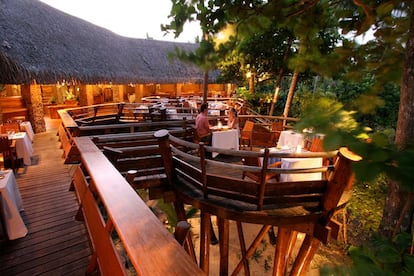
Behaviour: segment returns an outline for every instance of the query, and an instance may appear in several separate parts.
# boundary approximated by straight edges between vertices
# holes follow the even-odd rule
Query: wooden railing
[[[177,215],[180,220],[185,220],[184,204],[189,204],[201,210],[200,243],[200,267],[208,274],[209,268],[210,215],[217,216],[220,236],[219,240],[220,250],[220,273],[227,276],[229,267],[229,219],[237,222],[242,257],[231,275],[236,275],[244,266],[245,272],[249,276],[248,258],[251,257],[260,242],[271,226],[277,226],[278,230],[273,271],[273,275],[304,275],[320,243],[328,243],[331,238],[336,238],[341,226],[333,217],[336,212],[345,206],[350,197],[353,178],[351,163],[361,159],[342,147],[336,156],[335,152],[277,153],[269,153],[268,148],[261,152],[225,150],[184,141],[168,134],[167,130],[160,130],[155,134],[158,138],[170,189],[174,190],[176,194],[175,204]],[[301,168],[285,168],[269,162],[273,158],[283,159],[296,158],[318,158],[321,165]],[[231,160],[238,158],[262,160],[262,166],[235,164],[213,160],[206,158],[211,151],[222,154]],[[242,222],[264,225],[251,246],[247,248],[243,237]],[[279,179],[282,175],[311,174],[320,174],[320,179],[306,179],[284,182]],[[297,255],[292,252],[296,242],[296,237],[299,232],[306,235]],[[256,180],[242,177],[247,172],[256,175]],[[323,159],[331,160],[332,164],[327,166]],[[267,176],[273,174],[276,181],[271,181]],[[289,267],[291,260],[293,265]]]
[[[73,181],[76,193],[80,202],[81,210],[91,238],[94,253],[87,272],[92,273],[96,271],[103,275],[127,275],[127,270],[119,252],[116,248],[113,238],[115,232],[119,238],[121,246],[116,246],[123,249],[129,261],[138,275],[203,275],[202,271],[198,268],[193,258],[189,256],[183,248],[166,229],[156,216],[151,211],[125,179],[104,155],[100,149],[94,144],[90,137],[75,137],[74,141],[80,153],[82,164],[76,168]]]
[[[119,134],[123,135],[128,134],[133,134],[125,138],[127,139],[134,140],[133,136],[146,131],[153,131],[166,128],[177,133],[183,133],[188,135],[192,135],[194,120],[178,120],[170,121],[148,122],[120,123],[89,125],[79,125],[69,112],[73,109],[63,110],[59,110],[58,112],[61,119],[61,123],[58,128],[58,134],[63,152],[62,156],[65,160],[65,164],[70,164],[79,163],[80,159],[79,151],[74,142],[74,137],[87,136],[93,136],[99,138],[100,135],[106,135],[111,134],[115,135]],[[110,139],[108,135],[105,139]],[[113,137],[112,139],[118,139]],[[124,138],[118,138],[119,140]]]
[[[262,238],[272,224],[278,226],[278,253],[275,257],[275,272],[281,274],[287,271],[287,259],[283,252],[291,256],[290,248],[295,241],[296,232],[303,232],[307,237],[292,269],[291,274],[304,273],[320,241],[326,242],[337,233],[340,226],[332,217],[336,210],[346,204],[352,178],[350,163],[358,158],[342,150],[331,167],[308,168],[293,171],[284,169],[267,167],[269,158],[310,157],[328,158],[332,156],[326,153],[286,154],[273,154],[266,150],[259,152],[226,150],[192,143],[186,131],[175,129],[170,132],[180,138],[158,132],[159,141],[153,138],[154,131],[105,134],[77,137],[80,128],[66,111],[60,111],[62,120],[59,134],[63,147],[75,148],[81,165],[76,169],[73,182],[91,238],[95,253],[89,268],[89,273],[99,268],[102,274],[125,274],[125,268],[113,243],[111,231],[115,231],[135,270],[141,275],[197,275],[202,273],[195,264],[193,250],[187,248],[191,258],[165,229],[132,188],[155,188],[158,192],[152,194],[153,198],[162,198],[174,201],[179,220],[185,220],[182,203],[187,203],[201,209],[200,267],[208,274],[209,214],[217,215],[221,234],[220,243],[220,272],[227,274],[228,242],[228,220],[235,220],[239,224],[247,222],[265,225],[257,238]],[[267,183],[266,174],[310,173],[318,172],[331,176],[318,181],[307,181],[280,183]],[[237,165],[205,159],[206,151],[232,156],[247,158],[262,158],[263,166]],[[228,176],[229,169],[254,173],[259,176],[257,181]],[[256,248],[242,248],[241,259],[235,271],[239,271],[244,266],[247,271],[246,261]],[[152,156],[146,164],[141,158]],[[85,126],[95,131],[95,126]],[[166,141],[175,147],[167,146]],[[96,126],[100,130],[105,126]],[[187,186],[179,186],[186,182]]]

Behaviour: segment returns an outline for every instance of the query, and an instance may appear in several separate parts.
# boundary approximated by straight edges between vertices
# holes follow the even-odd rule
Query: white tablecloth
[[[322,158],[281,158],[281,168],[287,169],[298,168],[314,168],[322,166]],[[298,181],[317,180],[322,180],[322,172],[317,173],[311,173],[289,174],[280,174],[280,182]]]
[[[20,132],[13,134],[10,138],[16,141],[16,150],[17,158],[22,158],[25,166],[26,164],[27,166],[31,165],[31,158],[33,155],[33,150],[32,143],[29,138],[26,132]]]
[[[239,139],[238,130],[236,129],[230,129],[232,130],[214,131],[212,134],[212,146],[215,147],[219,148],[228,149],[238,150],[239,148]],[[219,154],[217,153],[213,153],[212,156],[215,157]]]
[[[298,145],[302,147],[303,149],[304,143],[304,138],[303,134],[294,132],[295,131],[290,130],[286,130],[281,132],[277,145],[277,147],[282,148],[292,148],[296,149]]]
[[[26,133],[28,136],[31,142],[33,142],[34,136],[34,134],[32,126],[30,122],[29,121],[25,121],[20,124],[20,127],[21,131],[27,132]]]
[[[23,237],[28,233],[27,227],[26,227],[20,214],[23,209],[22,201],[13,172],[12,170],[8,170],[3,179],[0,179],[0,198],[1,202],[0,206],[2,207],[0,211],[1,213],[2,222],[7,232],[6,234],[10,240],[12,240]]]

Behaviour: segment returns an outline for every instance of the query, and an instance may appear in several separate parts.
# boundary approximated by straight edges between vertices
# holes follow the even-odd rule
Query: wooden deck
[[[34,153],[32,160],[32,165],[18,170],[16,177],[23,202],[24,209],[22,213],[24,221],[28,229],[28,233],[26,237],[12,241],[1,239],[0,244],[0,275],[38,275],[42,274],[53,275],[84,275],[91,253],[87,231],[82,222],[76,221],[74,217],[78,209],[78,204],[74,192],[69,191],[71,176],[72,166],[63,164],[62,153],[54,125],[50,124],[53,120],[48,122],[48,132],[36,134],[33,145]]]

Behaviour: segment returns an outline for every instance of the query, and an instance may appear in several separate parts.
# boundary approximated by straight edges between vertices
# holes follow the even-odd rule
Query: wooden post
[[[169,135],[168,130],[162,129],[164,130],[159,130],[154,133],[154,135],[158,140],[158,142],[162,157],[165,170],[165,171],[169,185],[172,186],[173,171],[172,164],[173,163],[172,158],[172,154],[169,147],[170,147],[168,136]]]
[[[228,275],[229,252],[229,221],[226,219],[221,218],[217,217],[219,232],[219,238],[220,260],[220,275]]]
[[[200,218],[201,221],[200,226],[200,268],[207,274],[209,274],[209,255],[210,235],[210,231],[211,223],[210,216],[208,213],[201,211]]]

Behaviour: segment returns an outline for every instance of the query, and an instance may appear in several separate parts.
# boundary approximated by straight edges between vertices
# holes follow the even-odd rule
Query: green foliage
[[[174,231],[174,227],[177,225],[178,221],[173,205],[170,203],[166,203],[161,199],[158,200],[158,205],[162,211],[166,214],[168,221],[169,231],[172,232]]]
[[[177,225],[178,221],[175,210],[172,204],[164,202],[161,198],[157,202],[159,208],[166,214],[168,221],[169,231],[172,233]],[[186,212],[186,218],[188,219],[194,217],[195,215],[198,211],[199,210],[191,206]]]
[[[346,208],[349,227],[355,230],[348,232],[348,240],[358,241],[358,243],[353,242],[354,245],[359,245],[368,241],[369,238],[379,227],[382,215],[385,198],[388,190],[387,178],[383,174],[370,182],[355,181],[353,188],[353,194]]]
[[[273,86],[269,85],[263,85],[258,88],[254,94],[251,94],[248,89],[244,87],[240,87],[236,89],[237,96],[247,102],[248,105],[251,109],[260,114],[267,115],[269,112],[271,101],[272,100]],[[281,114],[283,111],[283,104],[281,101],[276,107],[276,114]]]
[[[346,146],[351,150],[362,157],[362,161],[356,163],[353,168],[357,178],[361,181],[374,181],[381,173],[385,173],[388,177],[394,180],[398,180],[405,191],[414,192],[414,176],[411,172],[412,162],[414,159],[414,149],[407,149],[400,151],[386,134],[389,132],[379,132],[372,134],[370,133],[371,129],[360,125],[355,119],[355,111],[347,111],[343,109],[343,105],[333,99],[324,97],[309,100],[304,107],[302,114],[302,119],[296,124],[295,128],[300,131],[306,128],[311,128],[317,133],[323,133],[326,135],[324,139],[324,149],[331,150]]]
[[[414,256],[409,254],[408,248],[409,250],[412,240],[410,234],[406,233],[400,233],[393,241],[377,235],[374,235],[372,239],[371,246],[351,247],[350,246],[349,253],[353,261],[353,266],[349,267],[323,268],[321,271],[321,275],[413,275],[414,271]]]
[[[291,115],[295,117],[303,117],[302,112],[309,100],[315,98],[326,97],[330,99],[334,99],[343,104],[343,108],[350,110],[358,110],[358,113],[355,113],[355,118],[359,123],[370,127],[375,130],[395,129],[396,127],[399,106],[400,86],[393,83],[387,83],[378,91],[374,95],[370,92],[375,83],[375,78],[369,73],[364,75],[359,82],[350,81],[343,78],[316,78],[302,80],[299,84],[293,100],[291,111]],[[283,93],[281,93],[280,100],[283,101]]]

